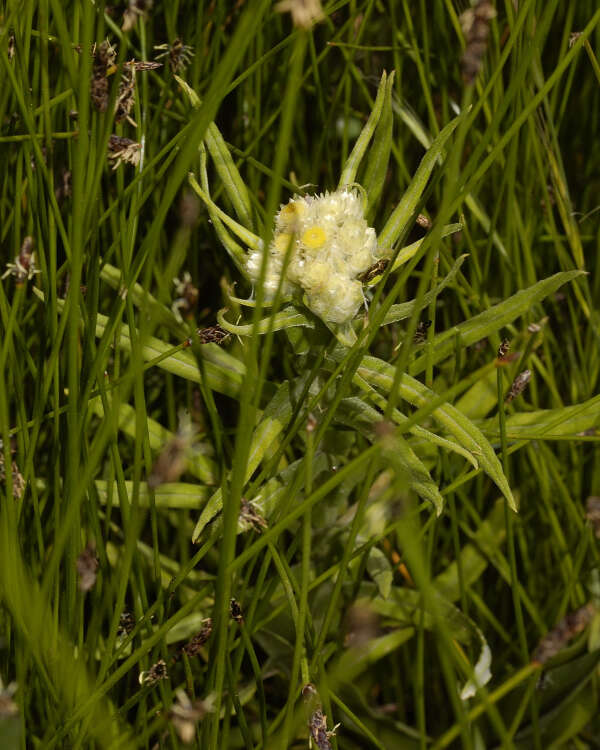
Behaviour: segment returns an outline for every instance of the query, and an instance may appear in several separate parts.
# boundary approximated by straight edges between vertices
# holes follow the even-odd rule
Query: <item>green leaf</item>
[[[212,122],[208,126],[205,136],[205,142],[214,163],[217,172],[223,183],[226,192],[240,221],[251,229],[253,225],[251,204],[248,191],[234,162],[230,152],[216,124]],[[187,95],[192,106],[197,110],[201,105],[201,100],[192,88],[181,77],[174,75],[175,79]]]
[[[200,453],[196,449],[189,458],[186,471],[199,479],[206,484],[215,484],[218,473],[218,468],[215,462],[207,456]],[[174,438],[174,434],[156,421],[148,417],[144,420],[147,426],[149,443],[152,450],[158,452]],[[134,408],[128,404],[120,404],[118,412],[118,428],[132,439],[136,440],[136,413]],[[89,407],[99,418],[104,419],[105,415],[101,399],[97,397],[89,401]],[[113,414],[109,414],[110,419]]]
[[[560,272],[525,289],[521,290],[509,298],[474,317],[435,336],[433,340],[430,355],[434,364],[455,352],[456,342],[456,337],[459,336],[461,345],[466,347],[499,330],[518,317],[524,314],[536,304],[554,292],[560,287],[585,273],[586,272],[578,270]],[[414,375],[425,370],[427,363],[427,355],[421,355],[409,368],[410,373]]]
[[[393,117],[392,106],[392,94],[394,82],[394,71],[392,71],[386,83],[382,112],[376,129],[374,139],[368,154],[367,165],[363,178],[361,182],[367,192],[368,200],[367,214],[371,219],[374,215],[376,205],[383,188],[387,173],[392,143]]]
[[[447,276],[432,290],[423,296],[422,303],[420,307],[421,310],[427,307],[441,292],[444,288],[450,284],[458,272],[464,261],[468,257],[466,254],[458,257]],[[384,325],[397,322],[401,320],[409,318],[413,313],[416,303],[416,299],[411,301],[399,304],[392,305],[384,319],[383,323]]]
[[[354,146],[343,168],[338,185],[338,190],[346,186],[350,186],[355,182],[358,169],[367,149],[380,118],[383,109],[386,92],[386,85],[387,75],[385,70],[382,75],[373,109]]]
[[[226,330],[236,335],[245,336],[251,335],[255,332],[258,334],[265,334],[270,330],[276,331],[297,326],[302,326],[310,328],[314,328],[316,324],[303,313],[294,306],[288,306],[273,316],[269,316],[259,321],[255,330],[253,324],[235,325],[226,320],[225,315],[226,310],[220,310],[217,314],[218,323]]]
[[[200,509],[208,499],[209,487],[196,484],[184,483],[167,483],[160,485],[153,490],[156,508],[195,509]],[[116,483],[103,480],[96,480],[95,482],[100,502],[106,505],[111,485],[113,485],[113,496],[116,496]],[[140,507],[150,507],[150,497],[152,493],[146,482],[140,482],[138,498]],[[133,495],[134,482],[126,480],[124,484],[127,492],[127,496],[130,501]]]
[[[253,227],[252,210],[248,191],[245,185],[221,134],[214,122],[208,126],[205,138],[205,142],[214,163],[217,172],[222,181],[229,198],[240,222],[250,229]]]
[[[600,394],[580,404],[551,410],[538,410],[530,412],[522,412],[508,416],[506,420],[506,436],[510,439],[551,439],[556,437],[569,436],[575,437],[586,430],[596,427],[600,421]],[[480,425],[483,432],[494,437],[499,436],[498,418],[495,417],[486,421]]]
[[[482,468],[493,480],[503,493],[511,508],[516,512],[517,506],[499,461],[491,445],[476,425],[450,404],[444,404],[433,411],[432,416],[465,448],[477,457]],[[395,371],[394,367],[374,357],[365,356],[358,369],[358,374],[371,384],[389,393],[393,385]],[[418,381],[404,373],[398,391],[401,397],[413,405],[421,407],[437,395]]]
[[[460,122],[462,114],[446,125],[433,142],[431,146],[424,156],[411,182],[399,203],[389,218],[378,238],[379,246],[391,256],[393,247],[406,228],[408,223],[413,215],[436,163],[444,151],[445,144]]]
[[[398,434],[385,437],[381,440],[381,450],[391,464],[400,475],[405,475],[411,488],[418,496],[430,501],[433,505],[438,516],[442,513],[444,501],[437,485],[433,480],[425,466],[415,453],[405,438]],[[349,425],[361,431],[367,438],[373,442],[377,439],[375,427],[382,419],[381,414],[358,398],[347,398],[341,400],[336,413],[336,421]]]
[[[378,547],[374,546],[370,550],[366,565],[368,573],[376,584],[380,596],[385,599],[389,596],[393,580],[393,573],[390,561],[386,555]]]
[[[263,245],[262,239],[233,219],[214,203],[210,197],[199,185],[193,173],[188,173],[188,181],[193,190],[201,199],[210,211],[213,211],[218,217],[232,232],[238,236],[246,246],[254,250],[261,250]]]
[[[292,407],[290,396],[289,384],[285,382],[278,389],[275,395],[266,407],[261,421],[256,428],[252,438],[246,470],[245,481],[248,481],[262,460],[265,454],[274,441],[282,432],[290,420],[292,413]],[[222,490],[218,489],[210,498],[195,526],[192,537],[193,543],[197,542],[205,527],[221,511],[223,501]]]
[[[382,421],[382,414],[374,409],[359,398],[351,397],[342,400],[336,413],[336,420],[360,430],[364,434],[372,441],[375,436],[375,426]],[[440,436],[418,425],[413,425],[409,430],[415,438],[424,440],[445,450],[457,453],[465,458],[477,469],[479,465],[477,459],[467,450],[456,442]],[[381,408],[385,410],[385,399],[359,376],[355,375],[354,382],[362,388]],[[408,418],[395,408],[392,418],[396,424],[402,425]]]
[[[211,201],[207,208],[215,233],[242,275],[249,280],[249,274],[247,268],[247,256],[246,252],[233,238],[221,219],[216,209],[216,207]],[[210,198],[210,192],[206,164],[206,150],[204,144],[201,144],[199,148],[200,156],[200,171],[202,187],[206,195]]]
[[[242,385],[245,366],[215,344],[204,344],[200,349],[208,386],[213,390],[234,397],[238,397]],[[201,375],[196,360],[190,352],[179,350],[165,357],[156,366],[192,382],[200,382]],[[172,345],[155,337],[150,336],[143,339],[141,343],[141,350],[144,361],[150,361],[166,354],[173,349]],[[131,342],[128,325],[121,325],[116,340],[116,345],[125,351],[131,352]],[[96,318],[96,335],[99,339],[112,323],[107,316],[98,314]]]
[[[391,270],[393,272],[409,260],[415,256],[422,244],[425,238],[421,238],[413,243],[401,249],[397,255]],[[458,223],[443,226],[441,236],[442,238],[462,230],[463,225]],[[383,274],[380,274],[369,281],[366,285],[372,286],[381,281]],[[463,255],[462,258],[468,257],[467,255]]]

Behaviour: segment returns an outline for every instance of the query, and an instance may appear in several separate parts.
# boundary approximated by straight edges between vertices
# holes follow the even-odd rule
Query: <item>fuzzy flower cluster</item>
[[[274,297],[282,274],[285,258],[289,247],[290,257],[282,287],[284,295],[305,292],[308,307],[324,321],[332,323],[345,323],[353,318],[364,301],[362,284],[357,277],[366,272],[376,261],[377,241],[375,230],[367,225],[361,198],[354,190],[342,189],[335,192],[312,196],[294,196],[277,214],[273,239],[268,251],[270,255],[264,285],[266,299]],[[248,270],[252,279],[258,281],[263,255],[262,250],[255,250],[248,255]]]

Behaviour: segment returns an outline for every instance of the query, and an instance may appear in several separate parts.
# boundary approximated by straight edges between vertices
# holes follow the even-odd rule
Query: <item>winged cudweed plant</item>
[[[229,322],[223,309],[217,319],[224,330],[242,336],[302,326],[315,329],[317,317],[334,333],[341,345],[326,358],[327,372],[341,372],[349,348],[357,342],[357,332],[363,326],[358,312],[373,299],[373,288],[385,277],[413,258],[416,264],[423,249],[423,239],[401,248],[399,243],[418,216],[419,202],[435,165],[445,156],[445,146],[461,119],[457,117],[442,129],[425,154],[409,186],[378,235],[365,218],[374,214],[387,172],[392,142],[392,100],[393,76],[383,73],[372,110],[345,164],[336,189],[319,195],[295,195],[276,213],[272,238],[268,244],[251,229],[252,215],[248,191],[217,128],[213,124],[205,143],[235,211],[236,219],[222,210],[211,198],[206,166],[206,151],[201,149],[200,184],[192,173],[189,177],[190,185],[206,205],[218,237],[243,276],[256,288],[261,287],[263,305],[275,307],[269,316],[255,325]],[[424,429],[413,420],[408,430],[443,448],[462,454],[475,468],[480,466],[496,482],[514,511],[517,506],[493,448],[475,425],[451,405],[404,372],[398,391],[401,398],[431,414],[453,440]],[[411,487],[418,495],[432,502],[439,515],[443,506],[443,499],[429,472],[400,432],[393,436],[394,449],[382,448],[408,474]],[[387,396],[395,389],[395,367],[374,357],[363,356],[351,380],[368,395],[369,400],[384,411],[388,410]],[[391,306],[392,294],[376,313],[374,328],[412,316],[419,301],[421,310],[454,278],[465,256],[458,258],[447,277],[422,299]],[[383,415],[365,403],[347,400],[338,412],[350,425],[366,419],[373,430]],[[223,506],[219,490],[203,512],[193,535],[197,539],[206,525]],[[184,81],[177,79],[195,107],[201,104],[197,96]],[[229,296],[234,305],[255,307],[255,300]],[[460,223],[442,227],[441,237],[460,230]],[[393,407],[392,421],[401,425],[407,418]],[[366,162],[359,185],[357,178],[362,161]],[[236,240],[241,240],[248,250],[244,250]],[[308,351],[305,343],[297,350]]]

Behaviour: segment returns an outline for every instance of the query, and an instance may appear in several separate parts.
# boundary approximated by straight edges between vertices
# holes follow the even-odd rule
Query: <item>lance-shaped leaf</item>
[[[458,272],[464,261],[468,257],[466,254],[458,257],[451,269],[444,279],[437,285],[435,289],[425,294],[422,299],[420,309],[426,308],[454,278]],[[390,324],[408,318],[412,316],[416,303],[416,299],[411,301],[399,304],[392,305],[384,319],[383,324]]]
[[[151,493],[154,497],[154,503],[157,508],[192,509],[200,509],[206,501],[209,493],[209,488],[201,485],[186,483],[165,483],[150,491],[146,482],[139,483],[137,497],[140,507],[149,507]],[[106,504],[110,490],[110,482],[103,480],[96,480],[95,484],[100,502]],[[127,480],[124,483],[129,502],[133,496],[134,482]],[[113,493],[116,494],[116,485],[113,481]]]
[[[205,137],[205,142],[215,166],[217,172],[223,183],[226,192],[240,221],[249,228],[253,226],[251,204],[247,188],[236,166],[224,140],[216,124],[212,122],[207,129]],[[189,85],[178,75],[173,76],[188,96],[192,105],[196,109],[201,106],[201,100]]]
[[[444,501],[437,486],[425,466],[415,453],[405,438],[398,434],[393,434],[382,438],[381,444],[382,451],[386,458],[399,474],[406,476],[410,487],[418,496],[431,502],[438,516],[442,513]],[[360,430],[372,441],[377,440],[376,425],[381,423],[381,414],[357,398],[348,398],[341,401],[336,414],[336,421],[346,424]]]
[[[210,203],[207,208],[210,218],[218,238],[241,273],[247,279],[249,279],[249,274],[247,270],[247,257],[245,249],[240,246],[233,238],[225,226],[218,213],[214,204]],[[210,198],[210,193],[206,165],[206,150],[203,143],[199,146],[200,158],[200,171],[202,187],[206,195]]]
[[[285,382],[278,389],[275,395],[266,407],[261,420],[254,432],[251,443],[246,469],[245,482],[250,478],[262,460],[266,452],[275,440],[281,433],[289,422],[292,414],[292,405],[290,399],[289,383]],[[222,490],[218,489],[210,498],[195,526],[192,537],[194,543],[198,540],[207,524],[221,511],[223,501]]]
[[[392,265],[392,272],[414,257],[423,243],[425,238],[422,238],[401,249],[398,253]],[[441,235],[442,238],[459,231],[464,227],[460,222],[444,226]],[[383,273],[369,280],[368,286],[373,286],[381,281]],[[467,257],[466,255],[461,257]]]
[[[378,123],[383,109],[386,92],[386,87],[387,75],[385,71],[382,75],[373,109],[354,146],[343,168],[338,187],[338,189],[351,185],[355,182],[358,169],[367,149]]]
[[[367,404],[361,399],[354,397],[342,399],[336,413],[336,420],[353,427],[361,432],[370,439],[374,438],[376,425],[381,422],[382,417],[380,413]],[[471,463],[475,469],[479,468],[478,461],[472,453],[456,442],[435,434],[419,425],[413,425],[409,430],[412,435],[431,443],[449,452],[455,452],[462,456]],[[369,393],[371,398],[377,403],[379,398],[381,407],[385,409],[385,399],[379,394],[359,375],[354,375],[353,382]],[[402,425],[408,418],[395,408],[392,417],[396,424]]]
[[[276,314],[265,318],[259,321],[255,329],[253,324],[236,325],[229,322],[225,317],[226,310],[220,310],[217,314],[217,318],[219,325],[226,330],[233,334],[243,336],[251,335],[255,332],[258,334],[265,334],[270,330],[276,331],[297,326],[301,326],[311,328],[315,328],[315,323],[294,306],[289,306],[280,311]]]
[[[432,415],[461,445],[476,456],[482,468],[497,485],[504,495],[511,508],[516,512],[517,506],[499,461],[490,443],[476,425],[450,404],[444,404],[433,410]],[[358,374],[369,383],[389,394],[394,381],[395,368],[387,363],[375,357],[365,356],[358,369]],[[436,396],[434,392],[405,373],[400,380],[399,391],[400,397],[417,407],[423,407]],[[340,353],[334,352],[333,357],[340,358]]]
[[[194,449],[187,460],[186,472],[195,476],[206,484],[215,484],[218,473],[218,468],[212,459]],[[148,417],[144,420],[147,426],[149,443],[152,450],[158,452],[174,438],[174,434],[156,421]],[[132,439],[136,440],[136,411],[131,405],[122,403],[118,409],[118,428]],[[99,418],[104,419],[105,414],[101,399],[97,397],[89,401],[89,407]]]
[[[551,294],[566,283],[586,272],[578,270],[574,270],[556,274],[529,287],[518,292],[509,298],[474,317],[434,337],[431,348],[430,357],[434,364],[455,352],[456,338],[459,335],[461,346],[468,346],[497,331],[528,311],[533,306]],[[423,355],[408,367],[411,374],[417,374],[425,370],[427,362],[427,355]]]
[[[210,210],[214,211],[215,213],[232,232],[237,235],[239,239],[250,248],[254,250],[258,250],[262,249],[263,242],[259,237],[226,214],[223,210],[219,208],[199,185],[194,175],[191,172],[188,176],[189,183],[192,188]]]
[[[393,120],[392,101],[392,93],[394,81],[394,71],[392,71],[386,83],[382,112],[375,133],[374,139],[368,154],[367,164],[365,172],[361,182],[367,193],[368,201],[367,214],[370,220],[374,216],[376,204],[383,189],[387,173],[392,143]]]
[[[550,439],[566,436],[581,436],[585,431],[596,428],[600,422],[600,394],[580,404],[551,410],[539,410],[531,412],[522,412],[506,417],[506,436],[510,439]],[[494,437],[499,436],[498,418],[494,417],[480,425],[483,432]]]
[[[204,344],[201,349],[208,386],[212,389],[233,397],[238,397],[242,385],[245,366],[215,344]],[[178,350],[158,362],[157,366],[164,370],[193,382],[200,382],[201,375],[196,360],[190,352]],[[150,336],[143,339],[141,345],[141,350],[144,361],[149,361],[165,355],[173,349],[172,345],[154,337]],[[121,325],[117,338],[117,346],[126,351],[131,351],[131,342],[128,325]],[[98,314],[96,318],[96,336],[100,339],[110,322],[106,316]]]
[[[461,115],[446,125],[433,142],[431,146],[424,156],[409,186],[386,223],[378,238],[378,242],[380,249],[391,256],[393,247],[404,231],[413,214],[424,191],[432,171],[437,161],[443,153],[445,144],[460,122]]]

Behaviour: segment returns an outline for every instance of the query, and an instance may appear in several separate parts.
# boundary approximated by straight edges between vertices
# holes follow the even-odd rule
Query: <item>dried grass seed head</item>
[[[161,53],[155,56],[156,61],[163,58],[168,58],[169,66],[173,73],[182,72],[189,65],[194,54],[193,47],[184,44],[181,39],[177,38],[170,44],[155,45],[153,48]]]
[[[122,163],[128,163],[138,167],[141,153],[141,144],[127,138],[112,134],[108,142],[108,158],[113,164],[112,169],[114,170]]]
[[[33,249],[34,245],[33,237],[27,235],[23,242],[19,253],[15,258],[13,263],[7,263],[6,269],[1,278],[3,279],[11,275],[14,276],[17,285],[22,284],[27,280],[33,279],[34,275],[41,272],[36,265],[36,257]]]
[[[274,6],[276,11],[281,13],[290,12],[292,19],[293,26],[306,30],[310,30],[317,22],[321,21],[325,18],[321,4],[321,0],[282,0]]]

